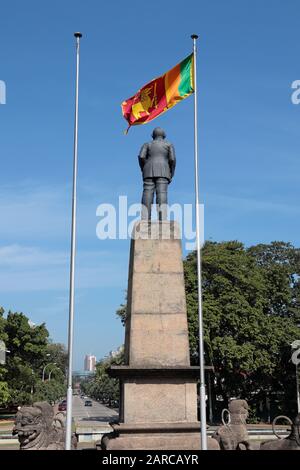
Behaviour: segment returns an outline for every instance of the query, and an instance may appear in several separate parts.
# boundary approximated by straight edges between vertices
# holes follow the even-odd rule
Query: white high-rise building
[[[85,371],[94,372],[96,368],[96,356],[92,355],[86,355],[84,361],[84,369]]]

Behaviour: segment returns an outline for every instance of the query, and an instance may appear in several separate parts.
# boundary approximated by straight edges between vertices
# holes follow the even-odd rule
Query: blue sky
[[[291,83],[300,77],[300,62],[298,56],[300,4],[295,0],[250,0],[191,0],[186,3],[175,1],[58,1],[44,2],[11,0],[2,2],[0,20],[0,80],[6,81],[7,103],[0,106],[1,139],[0,234],[0,304],[7,309],[25,312],[36,324],[45,321],[54,341],[65,342],[67,336],[70,228],[74,104],[74,76],[75,56],[73,31],[82,31],[80,85],[78,211],[78,252],[76,274],[75,368],[82,368],[84,353],[91,353],[101,357],[122,344],[124,331],[114,312],[123,300],[127,284],[129,242],[125,240],[99,240],[96,236],[96,208],[101,203],[115,203],[119,195],[128,195],[129,202],[139,202],[142,182],[136,158],[141,145],[148,140],[154,126],[163,126],[176,149],[178,162],[176,174],[170,190],[170,202],[193,202],[193,104],[191,96],[151,124],[131,129],[127,137],[122,134],[127,125],[120,112],[120,103],[148,81],[170,69],[191,51],[190,34],[195,32],[200,35],[198,60],[200,189],[205,208],[205,239],[222,240],[239,239],[247,245],[275,240],[290,241],[299,247],[300,222],[299,147],[300,107],[291,103]]]

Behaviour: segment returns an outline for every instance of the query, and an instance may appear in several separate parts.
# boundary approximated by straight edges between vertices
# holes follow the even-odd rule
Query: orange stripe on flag
[[[165,81],[166,95],[168,108],[172,107],[173,106],[179,101],[180,101],[179,92],[178,90],[181,78],[180,69],[180,64],[179,64],[175,66],[175,67],[165,74]]]

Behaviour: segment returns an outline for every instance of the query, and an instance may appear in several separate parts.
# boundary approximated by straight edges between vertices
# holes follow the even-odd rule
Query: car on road
[[[67,402],[68,401],[64,400],[58,405],[58,411],[66,411],[67,409]]]
[[[92,406],[92,401],[90,400],[85,400],[84,406]]]

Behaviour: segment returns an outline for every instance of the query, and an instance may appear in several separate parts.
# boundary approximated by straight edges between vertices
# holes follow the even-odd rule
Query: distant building
[[[85,356],[84,365],[84,369],[85,371],[94,372],[96,368],[96,356],[92,355],[87,355]]]

